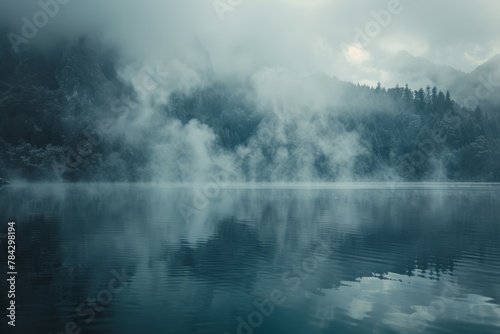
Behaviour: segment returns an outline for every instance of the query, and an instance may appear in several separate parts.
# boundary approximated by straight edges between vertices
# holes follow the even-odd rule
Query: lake
[[[0,190],[0,210],[2,259],[0,268],[3,278],[7,270],[7,221],[15,221],[16,245],[16,333],[216,333],[500,333],[500,184],[380,184],[308,184],[213,185],[81,184],[13,184]],[[7,282],[1,279],[2,308],[6,305]],[[3,315],[2,327],[9,319]]]

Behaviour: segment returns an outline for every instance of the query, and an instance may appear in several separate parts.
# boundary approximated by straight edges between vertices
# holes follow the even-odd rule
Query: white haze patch
[[[170,95],[174,92],[189,94],[195,89],[205,85],[207,80],[203,76],[197,69],[191,66],[184,61],[177,58],[173,58],[167,61],[162,61],[161,59],[144,61],[140,63],[138,62],[128,63],[119,69],[119,75],[123,81],[133,87],[138,96],[139,101],[155,106],[159,104],[164,104],[168,103]]]
[[[186,124],[173,119],[165,126],[157,130],[155,138],[150,139],[151,161],[148,172],[154,181],[167,182],[207,182],[216,170],[223,169],[230,172],[234,179],[240,181],[317,181],[322,179],[319,169],[333,171],[335,179],[342,181],[353,181],[352,171],[356,156],[368,152],[360,142],[357,132],[348,132],[334,120],[333,108],[342,97],[342,91],[336,87],[338,82],[316,77],[305,78],[289,70],[277,68],[268,68],[255,73],[252,78],[252,89],[258,109],[265,114],[255,134],[248,143],[240,146],[232,153],[218,147],[216,135],[212,129],[196,120],[192,120]],[[159,111],[169,100],[169,96],[173,91],[189,93],[205,84],[199,69],[193,69],[175,60],[173,68],[169,66],[172,62],[161,66],[163,72],[159,71],[144,81],[144,68],[153,68],[153,65],[127,65],[120,72],[121,77],[127,80],[138,94],[140,103],[130,117],[122,118],[119,127],[130,141],[137,140],[137,134],[146,135],[146,129],[153,127]],[[155,88],[150,90],[144,88],[144,82]]]
[[[237,152],[238,160],[243,161],[242,169],[248,172],[250,180],[255,181],[265,180],[274,182],[285,181],[313,181],[321,179],[316,167],[318,163],[322,164],[324,169],[334,171],[337,180],[352,180],[351,174],[355,158],[366,151],[360,143],[357,133],[348,132],[340,125],[332,119],[333,114],[330,108],[335,106],[340,93],[319,84],[319,80],[309,80],[284,69],[275,68],[261,70],[253,76],[252,82],[260,108],[268,112],[259,126],[257,133],[248,144],[238,148]]]
[[[275,68],[264,68],[254,73],[252,77],[252,83],[256,92],[256,99],[262,108],[274,108],[273,112],[285,116],[282,109],[287,108],[286,114],[297,112],[301,112],[302,109],[309,108],[318,111],[323,110],[328,107],[335,107],[342,94],[336,86],[335,81],[327,80],[331,77],[323,76],[301,76],[294,72],[287,69],[274,67]]]
[[[196,89],[204,86],[208,81],[199,68],[195,68],[179,59],[175,58],[164,62],[157,59],[142,63],[137,62],[126,64],[119,72],[120,77],[133,88],[137,96],[136,103],[133,110],[129,110],[128,117],[121,117],[118,128],[128,141],[133,142],[143,139],[151,144],[147,149],[151,152],[149,168],[147,172],[151,180],[158,182],[207,182],[214,170],[228,169],[232,162],[231,157],[221,151],[216,144],[216,136],[210,128],[196,120],[192,120],[186,124],[182,124],[179,120],[171,119],[167,124],[159,128],[157,119],[160,115],[162,109],[169,103],[170,95],[174,92],[189,95]],[[154,138],[148,137],[150,128],[156,129]]]
[[[175,120],[163,128],[158,142],[153,143],[153,149],[150,170],[156,181],[167,182],[174,182],[178,181],[187,182],[193,182],[197,183],[210,181],[210,175],[217,170],[226,169],[232,164],[232,160],[230,156],[219,151],[215,143],[216,137],[209,127],[201,124],[197,121],[193,120],[183,126],[180,121]]]
[[[343,97],[337,81],[322,76],[304,77],[284,68],[266,68],[255,73],[251,79],[253,97],[259,110],[265,113],[256,133],[247,144],[239,146],[233,153],[222,150],[217,144],[217,137],[212,129],[196,120],[192,120],[186,124],[174,119],[170,120],[166,126],[156,130],[156,137],[149,139],[151,155],[148,173],[155,182],[208,182],[215,171],[222,169],[230,172],[234,179],[240,181],[319,181],[322,177],[317,167],[319,162],[324,170],[333,171],[335,179],[342,181],[353,181],[352,170],[356,157],[368,151],[360,144],[357,132],[348,132],[339,124],[333,120],[334,108]],[[177,58],[166,62],[150,61],[146,63],[126,63],[119,71],[120,77],[133,88],[137,96],[138,103],[128,115],[121,118],[118,127],[127,140],[133,142],[149,135],[146,129],[155,128],[156,120],[173,92],[189,94],[207,84],[206,69],[187,64]]]

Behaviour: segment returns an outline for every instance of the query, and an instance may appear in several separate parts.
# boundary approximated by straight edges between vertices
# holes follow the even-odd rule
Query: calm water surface
[[[70,185],[12,185],[0,191],[1,253],[0,270],[5,278],[7,252],[5,235],[9,219],[16,221],[16,333],[247,333],[500,333],[500,185],[445,184],[401,185],[371,184],[311,186],[307,185],[215,188],[124,184]],[[2,278],[0,300],[5,311],[7,284]],[[4,311],[1,327],[7,322]]]

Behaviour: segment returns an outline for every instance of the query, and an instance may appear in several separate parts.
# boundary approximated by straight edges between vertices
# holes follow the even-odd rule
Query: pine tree
[[[452,109],[453,104],[452,103],[450,93],[449,91],[446,91],[445,104],[445,110],[449,110]]]

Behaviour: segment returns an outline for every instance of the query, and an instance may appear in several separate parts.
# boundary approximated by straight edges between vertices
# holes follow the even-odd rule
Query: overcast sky
[[[68,4],[60,5],[59,11],[29,42],[33,45],[49,45],[50,40],[56,36],[71,34],[76,35],[91,32],[100,34],[105,40],[124,48],[131,57],[175,56],[196,58],[191,47],[194,40],[199,41],[210,57],[217,74],[250,74],[264,67],[282,67],[291,69],[301,75],[316,72],[323,72],[349,81],[369,83],[380,81],[385,85],[393,85],[397,80],[384,60],[400,51],[406,51],[415,56],[420,56],[439,64],[446,64],[464,71],[470,71],[493,55],[500,53],[500,1],[496,0],[399,0],[223,0],[219,1],[207,0],[70,0]],[[31,20],[40,8],[36,1],[0,0],[0,20],[9,25],[9,31],[21,34],[23,15]],[[354,40],[360,30],[366,36],[356,39],[366,45],[362,46]],[[384,11],[376,24],[373,12]],[[389,17],[385,16],[390,8],[393,12]]]

